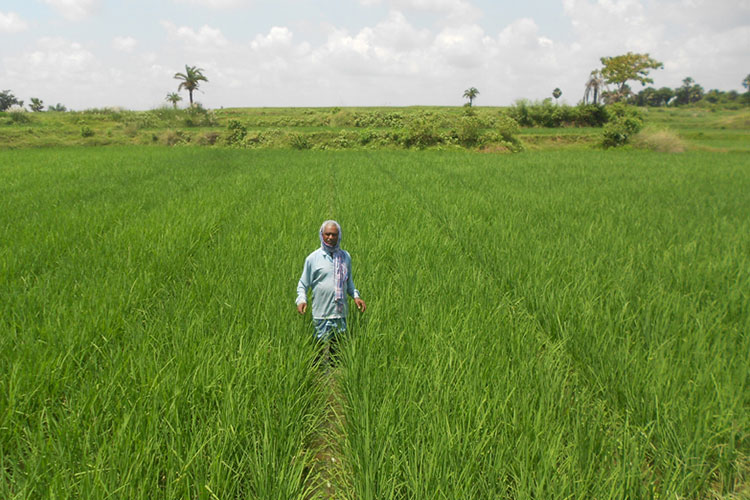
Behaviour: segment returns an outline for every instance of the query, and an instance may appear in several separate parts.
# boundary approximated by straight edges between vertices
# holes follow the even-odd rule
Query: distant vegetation
[[[186,109],[175,109],[171,106],[140,112],[109,108],[72,112],[27,113],[17,107],[0,114],[0,147],[13,148],[64,145],[141,145],[160,144],[172,146],[190,145],[241,148],[320,150],[333,149],[468,149],[498,152],[566,148],[583,149],[628,144],[644,127],[652,132],[657,128],[680,138],[686,148],[733,150],[750,150],[750,107],[735,111],[716,108],[638,108],[621,103],[616,105],[555,105],[550,98],[542,101],[520,100],[508,107],[304,108],[242,108],[207,110],[198,104]]]
[[[24,131],[0,129],[0,144],[9,147],[74,144],[85,138],[85,144],[148,144],[220,146],[247,148],[337,149],[408,148],[465,148],[517,152],[526,149],[521,137],[533,128],[576,129],[573,133],[565,132],[563,140],[549,141],[555,146],[573,143],[579,146],[617,147],[628,144],[648,123],[645,109],[681,107],[736,110],[750,109],[750,74],[742,82],[746,93],[713,89],[707,92],[689,76],[678,89],[646,87],[636,95],[627,82],[654,83],[649,71],[663,68],[663,64],[646,54],[629,53],[600,59],[603,66],[590,72],[581,101],[575,106],[557,102],[564,92],[558,87],[551,92],[555,102],[550,98],[539,101],[520,99],[508,108],[487,107],[477,110],[473,105],[480,92],[476,87],[467,88],[462,95],[468,101],[463,108],[439,107],[377,108],[262,108],[258,110],[206,110],[192,97],[202,82],[209,82],[200,67],[185,65],[185,72],[175,73],[174,78],[180,81],[176,92],[168,92],[165,98],[173,107],[143,112],[130,112],[118,109],[94,109],[63,119],[31,120],[25,113],[24,103],[9,90],[0,91],[0,124],[28,126]],[[182,90],[188,90],[189,108],[183,111],[178,110]],[[32,97],[29,108],[36,113],[44,110],[41,98]],[[66,112],[66,107],[60,103],[48,107],[49,111]],[[545,142],[535,133],[534,148]],[[598,132],[578,130],[590,128],[603,129]],[[677,133],[669,130],[669,138]]]

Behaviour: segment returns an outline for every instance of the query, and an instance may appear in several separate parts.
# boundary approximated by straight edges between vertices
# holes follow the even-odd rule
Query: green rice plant
[[[739,498],[747,491],[750,423],[748,380],[750,263],[747,256],[750,179],[745,155],[690,152],[677,156],[641,151],[582,151],[505,155],[428,151],[280,151],[149,147],[0,150],[0,462],[0,495],[4,498],[313,498],[329,491],[339,498]],[[328,217],[340,220],[354,264],[354,279],[368,303],[367,313],[351,315],[339,366],[326,376],[315,367],[310,320],[294,313],[294,289],[305,255],[318,246],[317,225]],[[332,451],[336,466],[321,466],[322,447]]]

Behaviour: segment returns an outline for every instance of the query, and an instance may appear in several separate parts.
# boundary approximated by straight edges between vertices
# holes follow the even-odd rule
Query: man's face
[[[332,247],[335,247],[338,241],[339,236],[338,232],[338,228],[334,225],[329,225],[324,228],[323,235],[323,239],[326,244]]]

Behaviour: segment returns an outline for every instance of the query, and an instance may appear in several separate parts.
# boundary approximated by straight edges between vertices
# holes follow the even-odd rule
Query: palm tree
[[[473,100],[479,93],[479,91],[474,87],[472,87],[464,91],[463,97],[469,99],[469,106],[472,106],[473,102]]]
[[[203,74],[203,69],[185,65],[185,73],[175,73],[174,78],[179,80],[183,80],[178,87],[178,91],[185,89],[189,91],[189,96],[190,106],[193,107],[193,91],[198,89],[199,85],[199,82],[203,81],[208,82],[207,78]]]
[[[167,101],[172,103],[175,110],[177,107],[177,103],[182,100],[182,98],[178,93],[172,92],[173,93],[168,93],[165,99]]]
[[[42,100],[38,98],[32,97],[31,102],[29,106],[32,111],[35,112],[40,112],[42,111],[44,107],[43,102]]]
[[[562,94],[562,92],[559,88],[555,88],[552,93],[552,94],[556,101],[556,105],[559,98]]]
[[[595,70],[591,72],[588,82],[587,81],[583,100],[584,104],[588,104],[590,95],[592,97],[591,102],[596,105],[598,103],[599,97],[605,86],[604,80],[599,70]]]

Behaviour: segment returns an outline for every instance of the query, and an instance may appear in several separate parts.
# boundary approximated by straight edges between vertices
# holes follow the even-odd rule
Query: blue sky
[[[144,109],[165,105],[164,96],[178,87],[173,75],[187,64],[201,66],[209,80],[196,97],[207,107],[270,106],[461,105],[463,91],[472,85],[480,90],[476,105],[507,105],[520,98],[543,99],[557,86],[563,90],[562,100],[574,104],[581,98],[587,74],[600,66],[599,57],[644,51],[664,63],[664,69],[652,72],[655,86],[677,86],[689,75],[706,88],[739,89],[750,68],[750,0],[529,0],[525,1],[453,0],[4,0],[0,3],[0,89],[10,89],[20,99],[41,98],[47,104],[62,103],[73,109],[110,106]]]

